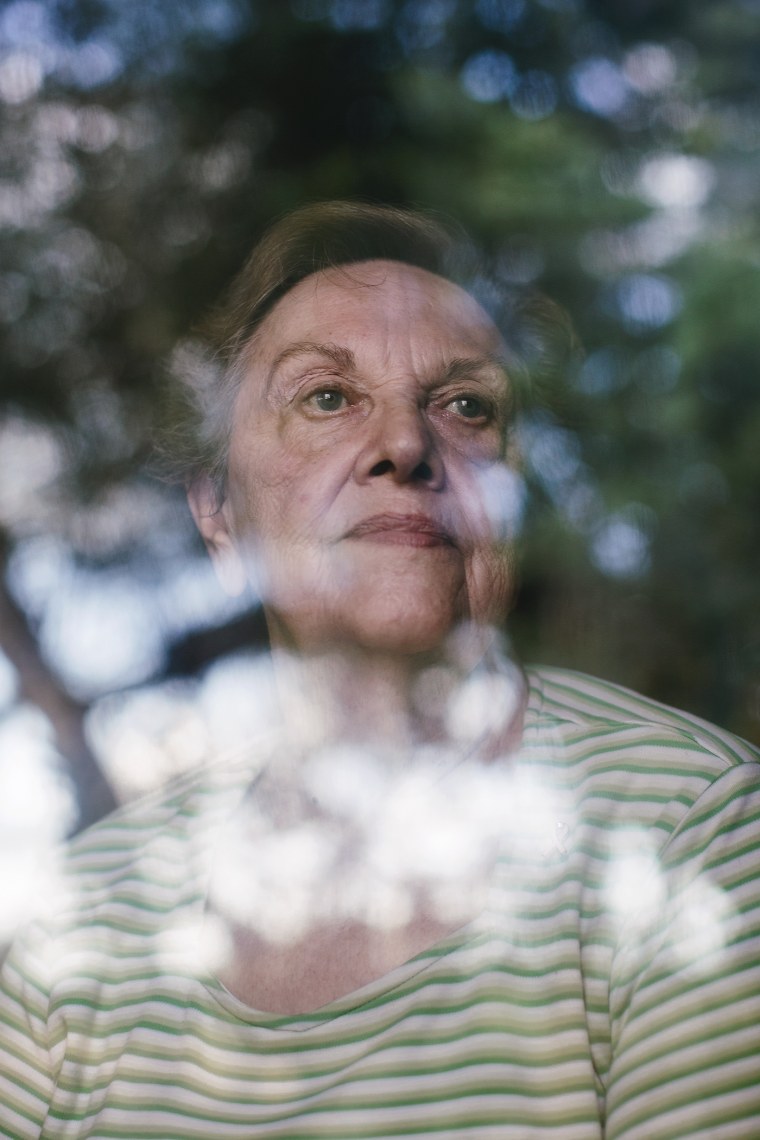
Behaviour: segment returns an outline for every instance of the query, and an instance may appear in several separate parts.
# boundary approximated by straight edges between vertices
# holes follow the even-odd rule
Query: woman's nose
[[[398,483],[421,483],[433,489],[442,488],[444,475],[443,465],[433,433],[422,408],[409,404],[396,404],[385,408],[376,408],[366,425],[367,436],[357,460],[356,477],[363,482],[386,474]]]

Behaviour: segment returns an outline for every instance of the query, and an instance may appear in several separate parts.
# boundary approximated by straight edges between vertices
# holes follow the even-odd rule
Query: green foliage
[[[541,287],[569,307],[586,347],[587,359],[557,394],[550,413],[525,427],[532,521],[526,533],[523,601],[511,624],[524,653],[601,672],[756,737],[760,734],[758,551],[760,292],[758,7],[748,3],[638,5],[528,0],[258,3],[197,1],[181,6],[103,1],[97,4],[6,5],[0,21],[0,242],[0,334],[4,363],[0,409],[6,432],[41,424],[56,455],[47,490],[28,472],[19,477],[31,496],[0,519],[18,560],[32,540],[52,533],[76,565],[107,569],[163,564],[151,522],[102,524],[106,504],[146,494],[162,514],[162,542],[180,560],[199,556],[174,498],[166,499],[144,474],[163,371],[177,338],[186,337],[270,218],[309,199],[351,195],[412,204],[453,215],[475,236],[508,286]],[[46,600],[36,595],[29,617],[44,629]],[[35,30],[23,27],[33,9],[46,13]]]

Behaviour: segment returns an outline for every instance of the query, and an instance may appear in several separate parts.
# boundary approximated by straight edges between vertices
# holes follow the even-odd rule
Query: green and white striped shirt
[[[249,1137],[288,1140],[431,1137],[441,1140],[595,1140],[749,1140],[760,1135],[760,768],[755,750],[705,722],[569,670],[533,669],[522,752],[509,763],[520,812],[505,807],[504,839],[485,912],[462,930],[373,983],[304,1017],[258,1013],[231,996],[186,950],[203,912],[209,854],[234,798],[249,786],[254,768],[248,760],[219,764],[111,816],[74,841],[55,914],[20,938],[5,964],[0,999],[0,1133],[7,1138],[166,1140]],[[540,789],[541,810],[531,811],[531,790]]]

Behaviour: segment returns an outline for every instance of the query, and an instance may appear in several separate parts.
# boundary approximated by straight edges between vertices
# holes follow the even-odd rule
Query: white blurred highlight
[[[277,709],[269,660],[265,655],[242,654],[221,660],[210,668],[201,682],[176,682],[105,697],[96,703],[88,718],[89,735],[103,766],[122,800],[128,800],[158,787],[179,774],[218,759],[221,755],[253,744],[271,729]]]
[[[524,480],[515,470],[505,464],[496,464],[476,470],[481,503],[489,524],[491,535],[501,540],[512,539],[519,533],[525,508],[527,491]]]
[[[12,415],[5,418],[0,426],[0,521],[8,528],[21,533],[54,526],[54,513],[57,508],[52,492],[54,481],[62,472],[63,458],[60,444],[53,432],[21,417]]]
[[[86,693],[97,676],[99,692],[122,685],[138,682],[160,669],[163,656],[162,632],[144,601],[140,584],[123,573],[100,573],[96,589],[59,590],[49,599],[40,633],[43,651],[55,665],[61,664],[70,687],[77,694]]]
[[[715,958],[725,947],[732,915],[730,905],[724,891],[712,883],[704,874],[688,885],[678,897],[676,915],[671,937],[671,946],[682,967],[691,973],[699,974],[715,970]]]
[[[268,654],[241,653],[219,660],[208,670],[198,693],[197,708],[208,733],[213,751],[224,751],[245,745],[273,727],[277,720],[278,706],[270,660]]]
[[[304,768],[304,787],[313,796],[320,808],[336,816],[363,824],[369,822],[385,784],[385,773],[380,758],[370,754],[367,749],[346,746],[320,750],[306,761]]]
[[[651,204],[666,209],[696,208],[702,205],[710,195],[716,180],[715,169],[708,160],[698,157],[675,153],[667,153],[651,157],[642,166],[638,178],[640,192]]]
[[[733,915],[725,892],[704,873],[687,883],[677,874],[665,876],[653,835],[642,828],[619,830],[614,837],[614,846],[605,889],[606,903],[612,915],[632,933],[647,936],[660,929],[666,931],[668,952],[675,961],[675,968],[697,974],[706,974],[715,971],[717,958],[727,943]]]
[[[221,971],[232,957],[232,944],[226,924],[220,919],[212,915],[188,918],[182,917],[166,927],[158,937],[158,952],[167,970],[175,970],[195,976]]]
[[[407,774],[384,800],[369,837],[368,860],[370,865],[387,880],[444,883],[471,878],[482,858],[481,840],[472,812],[471,786],[466,778],[448,780],[444,786],[429,770],[415,770]]]
[[[253,929],[269,942],[282,943],[296,941],[305,934],[314,920],[330,913],[330,905],[322,893],[327,870],[335,854],[335,838],[331,829],[316,822],[304,822],[284,830],[277,830],[262,817],[244,822],[240,821],[226,830],[216,852],[209,897],[214,913],[241,926]]]
[[[44,73],[40,60],[34,55],[28,52],[15,52],[4,59],[0,64],[0,99],[7,104],[18,105],[38,94],[43,83]]]
[[[463,757],[461,750],[422,749],[399,772],[380,753],[344,748],[332,752],[321,750],[282,774],[266,768],[217,839],[208,898],[212,913],[272,944],[294,943],[330,923],[352,922],[383,931],[403,926],[422,911],[440,922],[462,924],[485,907],[494,859],[503,848],[540,863],[568,855],[568,803],[549,783],[504,757],[485,763]]]
[[[600,522],[592,538],[591,555],[594,562],[607,576],[620,579],[633,578],[645,574],[650,565],[650,537],[642,523],[648,517],[642,512],[642,518],[637,518],[635,507],[613,513]]]
[[[499,733],[510,723],[517,709],[521,693],[516,677],[509,674],[483,672],[474,674],[455,688],[451,695],[446,715],[447,728],[453,739],[462,743],[475,742],[487,734]]]
[[[87,720],[90,737],[105,769],[121,800],[128,800],[152,790],[178,774],[201,763],[209,754],[210,742],[206,726],[194,705],[192,688],[185,690],[178,685],[109,696],[97,704]]]
[[[76,805],[72,789],[62,774],[58,757],[52,746],[52,731],[44,716],[29,706],[21,705],[0,722],[0,941],[7,941],[19,926],[37,912],[45,897],[55,897],[58,882],[55,855],[56,849],[76,820]]]
[[[613,118],[625,111],[629,101],[631,90],[628,78],[612,60],[603,56],[589,56],[571,69],[570,85],[576,101],[582,107],[600,116]]]
[[[637,90],[645,95],[654,95],[670,86],[677,79],[678,67],[675,55],[665,45],[654,43],[642,43],[627,52],[624,60],[623,69],[627,81]]]
[[[620,924],[629,923],[636,929],[645,930],[658,915],[665,901],[666,891],[655,849],[653,837],[644,829],[621,829],[613,836],[613,850],[606,882],[605,893],[608,909]]]

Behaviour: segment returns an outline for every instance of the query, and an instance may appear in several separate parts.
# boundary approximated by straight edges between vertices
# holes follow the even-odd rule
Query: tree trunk
[[[73,699],[44,660],[26,615],[9,592],[5,579],[5,568],[9,543],[7,537],[0,532],[0,647],[17,671],[20,698],[36,705],[44,714],[52,725],[55,741],[75,788],[79,814],[75,830],[81,830],[118,806],[113,791],[88,744],[84,729],[86,706]]]

